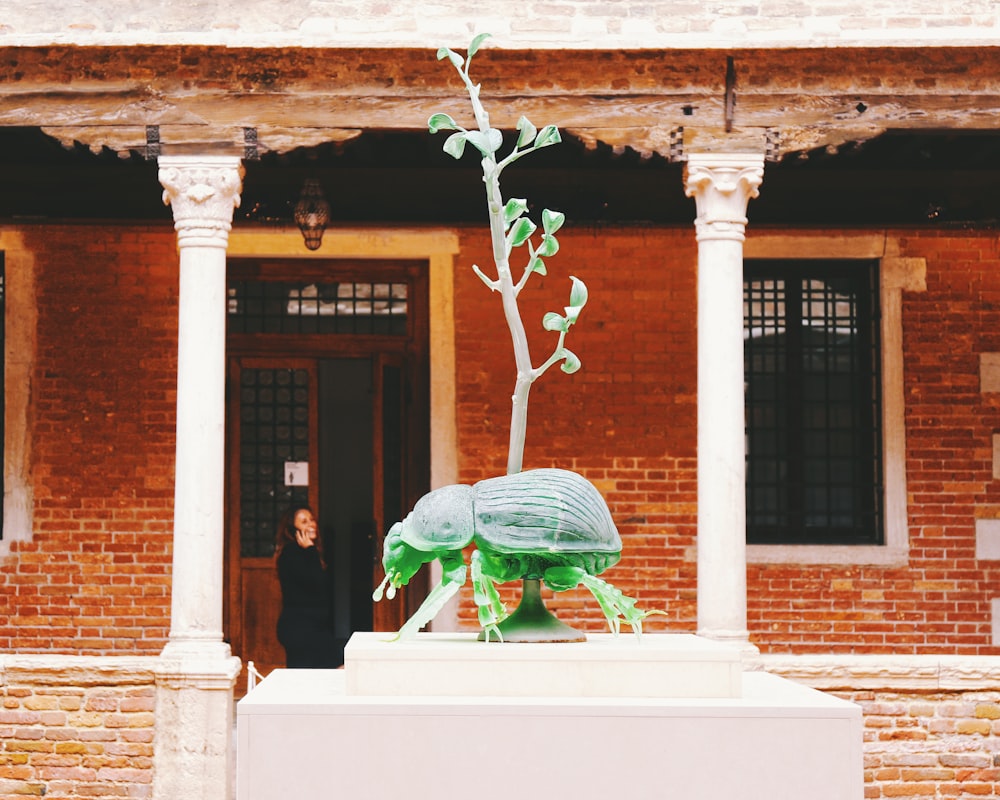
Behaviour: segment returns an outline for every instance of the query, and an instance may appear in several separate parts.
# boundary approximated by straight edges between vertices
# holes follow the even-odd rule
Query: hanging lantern
[[[294,211],[294,219],[304,238],[305,246],[310,250],[316,250],[320,247],[329,217],[329,205],[324,196],[318,180],[310,178],[305,181]]]

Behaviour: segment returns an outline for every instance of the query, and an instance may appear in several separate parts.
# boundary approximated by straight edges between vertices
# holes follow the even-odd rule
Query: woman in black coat
[[[277,636],[286,653],[287,668],[337,668],[343,663],[343,647],[334,637],[331,624],[329,590],[325,564],[322,554],[322,545],[315,518],[310,508],[303,506],[292,509],[282,517],[277,534],[275,555],[282,596],[282,608],[277,625]]]

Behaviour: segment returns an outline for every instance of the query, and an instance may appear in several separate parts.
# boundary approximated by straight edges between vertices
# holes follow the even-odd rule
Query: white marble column
[[[697,542],[698,564],[698,634],[750,648],[747,626],[746,578],[745,447],[743,347],[743,247],[748,199],[756,197],[763,177],[763,154],[691,153],[685,169],[685,192],[697,202],[696,233],[698,244],[698,527]]]
[[[240,159],[233,156],[162,156],[158,162],[164,202],[173,208],[179,255],[179,314],[174,529],[170,634],[157,669],[157,693],[154,800],[213,800],[232,796],[232,761],[233,687],[241,665],[223,638],[224,467],[226,279],[226,250],[234,209],[239,204],[243,171]]]
[[[226,156],[167,156],[159,158],[159,179],[164,188],[163,199],[173,210],[179,250],[179,309],[174,534],[171,627],[165,654],[229,655],[229,647],[223,642],[222,619],[224,468],[226,277],[226,249],[234,209],[239,203],[243,170],[239,158]]]

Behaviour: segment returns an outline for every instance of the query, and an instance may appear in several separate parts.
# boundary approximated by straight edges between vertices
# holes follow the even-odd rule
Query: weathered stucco
[[[280,3],[251,0],[237,4],[189,0],[170,4],[168,16],[162,3],[110,0],[64,2],[29,0],[6,5],[0,27],[0,44],[17,45],[68,43],[87,45],[152,43],[161,44],[187,43],[262,46],[352,47],[463,46],[474,33],[488,31],[498,36],[506,47],[543,49],[736,47],[865,46],[993,43],[1000,37],[1000,14],[991,0],[873,0],[869,2],[822,2],[818,0],[749,0],[740,3],[661,0],[628,1],[588,0],[551,0],[542,3],[453,0],[405,3],[382,0],[290,0]]]

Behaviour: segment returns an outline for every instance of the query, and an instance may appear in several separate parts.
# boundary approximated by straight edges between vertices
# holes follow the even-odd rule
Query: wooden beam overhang
[[[731,146],[741,140],[766,141],[774,159],[797,152],[871,138],[887,130],[979,130],[1000,128],[1000,47],[927,48],[635,51],[519,51],[488,48],[478,54],[474,70],[495,127],[513,128],[522,114],[539,124],[555,124],[590,142],[631,148],[641,153],[676,156],[678,140],[690,144],[695,137],[710,148]],[[364,129],[421,130],[432,112],[445,111],[471,126],[459,81],[429,50],[259,49],[148,46],[124,48],[49,47],[0,48],[0,125],[39,127],[68,146],[77,141],[99,150],[142,151],[149,126],[157,126],[164,152],[201,148],[243,150],[246,129],[256,129],[259,152],[284,152],[298,147],[349,140]],[[730,56],[736,74],[731,119],[726,109],[726,65]]]

